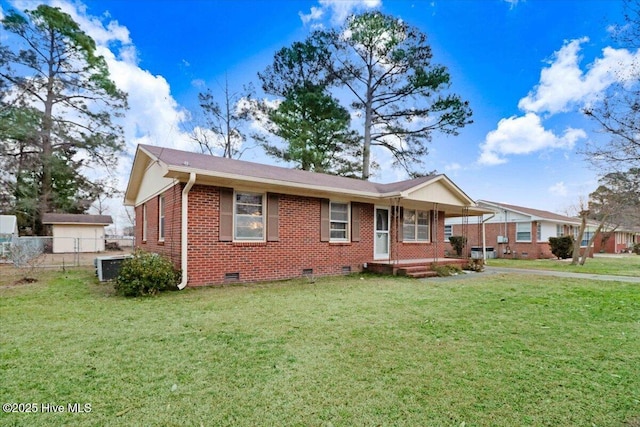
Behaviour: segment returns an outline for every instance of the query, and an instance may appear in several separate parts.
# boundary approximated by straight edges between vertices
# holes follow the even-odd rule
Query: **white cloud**
[[[462,167],[459,163],[455,162],[448,164],[444,166],[445,171],[450,172],[454,172],[462,169]]]
[[[496,130],[489,132],[481,146],[481,153],[478,163],[486,165],[504,164],[508,155],[524,155],[547,149],[571,149],[577,141],[587,138],[586,132],[580,129],[568,128],[560,136],[544,128],[541,118],[561,113],[576,112],[601,98],[609,87],[614,83],[631,84],[637,81],[637,66],[640,62],[640,49],[633,53],[625,49],[603,48],[602,55],[586,66],[585,72],[580,66],[580,52],[584,43],[589,42],[587,37],[565,42],[561,49],[554,53],[546,68],[542,69],[539,82],[526,96],[519,101],[518,107],[525,112],[524,116],[507,118],[500,121]]]
[[[587,71],[583,72],[579,65],[581,45],[587,42],[587,37],[566,42],[559,51],[555,52],[549,66],[541,71],[539,84],[524,98],[519,101],[518,107],[523,110],[539,113],[544,112],[551,114],[570,111],[588,104],[597,99],[612,84],[618,82],[625,83],[634,77],[634,66],[640,59],[640,53],[632,53],[625,49],[614,49],[607,46],[602,52],[602,57],[596,59],[587,67]]]
[[[332,25],[340,25],[352,14],[363,10],[379,8],[382,4],[382,0],[319,0],[320,7],[312,6],[308,15],[299,11],[299,16],[305,25],[310,22],[317,21],[330,14]],[[322,24],[314,24],[316,27]]]
[[[560,196],[564,197],[568,195],[568,189],[564,182],[561,181],[554,184],[550,187],[548,189],[549,193],[555,196]]]
[[[58,7],[63,11],[69,14],[89,36],[93,38],[97,45],[106,45],[115,43],[130,44],[131,42],[129,30],[114,20],[109,21],[105,26],[99,17],[87,15],[87,6],[81,3],[70,3],[66,1],[58,0],[54,0],[49,4],[54,7]],[[30,4],[26,9],[30,9],[34,6]]]
[[[305,14],[299,11],[299,15],[304,25],[311,21],[313,21],[321,19],[324,14],[324,10],[321,8],[314,6],[312,6],[309,14]]]
[[[478,163],[486,165],[495,165],[507,162],[506,155],[524,155],[546,149],[572,149],[577,141],[587,137],[586,133],[580,129],[567,128],[561,137],[548,130],[544,129],[539,116],[533,113],[528,113],[524,116],[513,116],[499,121],[497,129],[488,133],[484,143],[480,145],[481,153]]]
[[[50,4],[55,7],[59,7],[73,18],[85,32],[95,40],[97,47],[97,53],[105,57],[112,79],[118,88],[128,93],[128,109],[122,118],[112,119],[123,127],[126,144],[127,155],[121,156],[117,171],[107,171],[115,176],[122,191],[126,186],[131,166],[132,155],[138,143],[159,145],[192,151],[196,147],[188,135],[181,130],[181,126],[189,117],[188,112],[181,108],[172,95],[170,86],[164,77],[152,73],[139,67],[137,51],[131,39],[128,29],[106,15],[99,17],[88,15],[86,6],[78,2],[69,2],[61,0],[53,0]],[[35,5],[29,0],[19,0],[13,4],[18,10],[33,9]],[[114,214],[121,209],[121,200],[114,200],[112,210]],[[101,171],[94,171],[102,177]]]

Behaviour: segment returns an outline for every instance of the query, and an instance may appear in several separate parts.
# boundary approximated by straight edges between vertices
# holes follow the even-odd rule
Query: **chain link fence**
[[[17,267],[40,268],[87,266],[93,266],[95,258],[99,256],[124,255],[131,253],[135,243],[133,237],[121,236],[109,236],[105,238],[96,239],[88,238],[58,237],[13,237],[10,241],[0,242],[0,262],[12,264]]]

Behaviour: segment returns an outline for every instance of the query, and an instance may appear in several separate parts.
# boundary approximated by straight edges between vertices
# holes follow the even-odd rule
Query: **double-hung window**
[[[537,222],[536,225],[536,230],[537,240],[538,242],[542,241],[542,226],[541,222]]]
[[[445,242],[449,242],[450,240],[450,238],[453,234],[453,225],[445,225],[444,228],[444,240]]]
[[[531,242],[531,233],[532,225],[529,221],[525,223],[516,223],[516,242]]]
[[[403,241],[407,241],[424,242],[429,241],[429,212],[425,211],[405,209],[403,217]]]
[[[330,202],[330,241],[349,241],[349,203],[334,202]]]
[[[234,240],[259,241],[264,240],[265,219],[264,210],[264,195],[259,193],[235,192],[234,215]]]

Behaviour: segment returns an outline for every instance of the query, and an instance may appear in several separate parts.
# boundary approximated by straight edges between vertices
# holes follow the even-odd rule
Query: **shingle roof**
[[[339,189],[382,194],[392,192],[404,191],[437,178],[441,175],[433,175],[387,184],[378,183],[357,179],[293,169],[213,156],[205,154],[195,153],[161,147],[146,145],[139,146],[171,167],[187,168],[213,172],[233,174],[262,179],[269,179],[312,186],[320,186]]]
[[[477,204],[484,205],[492,205],[505,208],[506,209],[529,215],[543,219],[558,221],[575,223],[579,223],[580,219],[578,218],[566,216],[551,212],[547,211],[514,205],[483,200],[479,200]]]
[[[77,214],[49,213],[44,213],[42,220],[42,224],[86,224],[105,225],[113,223],[112,217],[108,215],[99,215]]]

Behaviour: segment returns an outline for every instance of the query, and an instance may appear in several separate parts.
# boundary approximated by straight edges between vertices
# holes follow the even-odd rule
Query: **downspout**
[[[180,291],[186,287],[188,279],[187,268],[188,270],[188,262],[187,258],[188,254],[188,194],[195,182],[196,178],[196,172],[190,172],[189,178],[182,192],[181,209],[181,272],[182,276],[181,281],[177,286]]]
[[[485,223],[496,216],[495,212],[485,219],[482,220],[482,228],[483,248],[483,260],[486,265],[487,258],[486,251],[486,232]]]

